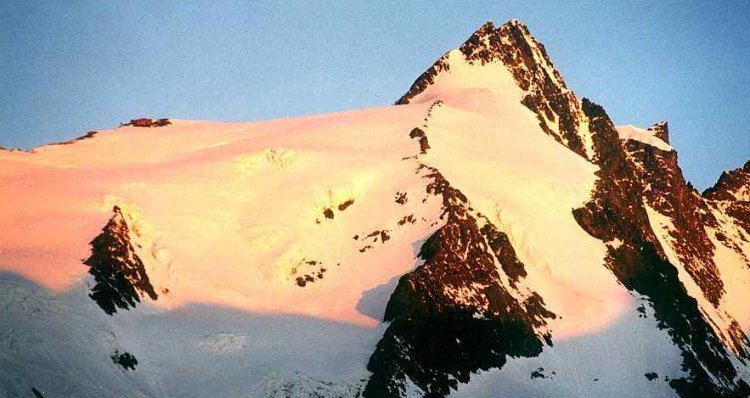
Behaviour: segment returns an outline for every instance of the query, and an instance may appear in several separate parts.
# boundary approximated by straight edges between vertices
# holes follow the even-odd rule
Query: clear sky
[[[588,97],[604,106],[616,124],[635,124],[645,127],[659,120],[668,120],[685,175],[701,190],[712,184],[723,169],[737,168],[750,158],[750,2],[746,1],[619,1],[487,1],[442,2],[244,1],[52,1],[0,0],[0,146],[27,148],[79,136],[90,130],[110,128],[137,116],[236,121],[252,121],[390,104],[408,89],[411,83],[444,52],[459,45],[487,19],[500,24],[511,18],[522,20],[545,46],[570,87],[581,97]]]

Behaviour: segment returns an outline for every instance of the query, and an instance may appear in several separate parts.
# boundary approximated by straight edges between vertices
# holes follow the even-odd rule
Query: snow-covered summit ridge
[[[511,61],[512,53],[516,50],[521,51],[529,58],[527,64],[528,69],[538,66],[544,68],[554,82],[567,90],[564,81],[549,59],[543,45],[531,36],[527,27],[518,20],[512,20],[496,28],[492,21],[488,21],[481,26],[460,46],[446,53],[429,68],[396,103],[401,104],[412,103],[416,100],[424,100],[425,97],[415,98],[425,91],[433,90],[434,78],[442,72],[454,75],[475,75],[473,79],[468,79],[461,81],[462,85],[458,89],[477,87],[492,89],[495,85],[503,83],[497,71],[491,69],[487,70],[491,76],[478,76],[486,74],[479,68],[466,69],[464,63],[473,66],[485,66],[489,64],[496,64],[503,65]],[[519,82],[521,90],[529,89],[529,81]],[[518,70],[511,71],[520,79],[524,71]]]
[[[594,135],[589,126],[589,119],[583,112],[581,102],[568,87],[550,59],[543,44],[536,40],[525,25],[515,19],[497,27],[490,21],[481,26],[459,47],[446,53],[415,81],[409,90],[395,103],[402,104],[433,101],[437,99],[448,101],[455,97],[478,95],[489,92],[515,95],[518,101],[532,112],[545,133],[580,155],[592,161],[597,159],[600,150],[596,148]]]
[[[620,139],[624,141],[632,140],[644,143],[664,151],[673,151],[674,149],[668,142],[668,137],[667,122],[659,122],[646,129],[639,128],[633,125],[616,126]]]

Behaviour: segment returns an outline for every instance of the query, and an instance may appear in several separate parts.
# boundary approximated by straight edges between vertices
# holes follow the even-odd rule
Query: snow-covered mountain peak
[[[589,119],[583,112],[581,102],[568,87],[550,59],[544,46],[532,36],[528,28],[518,20],[511,20],[498,28],[490,21],[481,26],[460,46],[444,55],[416,80],[406,93],[395,104],[441,101],[466,108],[471,102],[500,102],[499,97],[506,99],[513,97],[533,113],[540,127],[549,135],[578,154],[592,161],[599,157],[592,131],[589,126]]]
[[[289,397],[362,398],[532,396],[579,397],[750,397],[748,286],[750,282],[750,164],[722,176],[714,191],[700,195],[683,177],[664,121],[644,130],[633,126],[615,127],[604,108],[570,91],[544,49],[521,22],[513,20],[499,27],[485,22],[465,43],[441,57],[394,106],[255,123],[228,123],[143,118],[60,145],[49,145],[27,152],[0,151],[0,349],[0,396],[59,395],[90,397]]]
[[[407,93],[398,100],[397,104],[413,103],[415,98],[425,91],[432,90],[437,76],[442,73],[453,75],[473,75],[473,79],[464,80],[462,85],[454,89],[464,89],[480,86],[487,89],[492,89],[493,83],[476,78],[484,72],[475,68],[466,68],[467,64],[473,66],[485,66],[489,64],[503,65],[508,69],[521,89],[527,92],[532,84],[532,75],[542,71],[560,88],[567,90],[564,81],[548,57],[543,45],[534,38],[524,24],[517,20],[512,20],[498,27],[491,21],[486,22],[470,35],[468,39],[459,47],[445,54],[415,82]],[[490,68],[486,72],[495,74],[495,84],[503,83],[499,72]]]

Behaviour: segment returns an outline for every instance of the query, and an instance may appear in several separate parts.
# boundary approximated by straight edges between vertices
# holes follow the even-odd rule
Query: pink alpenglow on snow
[[[727,173],[702,195],[683,179],[665,122],[644,130],[631,125],[615,127],[604,109],[587,99],[578,99],[555,68],[545,50],[521,22],[513,20],[499,27],[487,22],[460,47],[439,58],[393,106],[247,124],[143,118],[66,143],[19,151],[0,151],[0,326],[0,395],[159,396],[472,397],[506,395],[573,397],[616,396],[749,396],[750,256],[750,166]]]

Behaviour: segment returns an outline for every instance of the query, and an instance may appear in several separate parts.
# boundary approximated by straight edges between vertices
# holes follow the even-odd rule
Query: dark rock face
[[[138,118],[136,119],[131,119],[130,122],[121,124],[121,126],[146,127],[161,127],[166,126],[171,124],[170,120],[166,118],[159,119],[143,118]]]
[[[743,167],[727,172],[723,172],[715,185],[707,189],[703,193],[703,197],[710,200],[723,201],[748,201],[745,199],[750,198],[750,160]],[[742,194],[744,190],[744,197]]]
[[[500,263],[503,270],[510,280],[511,286],[515,288],[515,283],[527,275],[524,266],[520,261],[506,234],[499,231],[491,224],[487,223],[482,227],[480,231],[486,239],[489,246],[493,253]]]
[[[660,139],[668,144],[670,143],[669,136],[669,131],[668,124],[666,121],[662,121],[655,124],[648,128],[648,130],[653,132],[654,136]]]
[[[630,167],[642,190],[643,200],[652,208],[670,219],[674,225],[674,230],[669,232],[674,241],[674,249],[687,271],[699,286],[706,297],[714,306],[718,305],[724,290],[723,283],[713,258],[715,248],[711,242],[704,226],[717,226],[717,222],[696,190],[685,181],[677,162],[677,154],[674,150],[668,152],[634,140],[630,140],[624,143],[624,147]]]
[[[369,361],[368,368],[373,374],[364,391],[364,397],[398,397],[404,394],[410,381],[429,397],[444,397],[460,383],[466,383],[474,372],[504,366],[507,356],[536,356],[541,352],[544,342],[551,344],[550,334],[538,332],[554,314],[545,309],[543,299],[536,293],[527,294],[525,301],[519,301],[515,284],[507,286],[498,270],[510,270],[509,279],[516,282],[525,275],[524,265],[518,260],[506,236],[485,218],[472,214],[466,197],[450,185],[436,169],[421,167],[430,181],[426,192],[442,197],[444,226],[425,241],[418,255],[425,263],[401,278],[387,305],[384,320],[391,323]]]
[[[733,218],[733,222],[744,230],[744,234],[742,237],[744,241],[750,241],[750,201],[735,201],[733,202],[725,203],[723,207],[724,213]],[[748,263],[748,267],[750,267],[750,260]],[[720,236],[718,240],[722,240]]]
[[[324,279],[324,275],[328,269],[324,267],[323,262],[315,260],[309,260],[303,259],[296,267],[292,269],[291,276],[293,277],[297,275],[294,280],[297,286],[304,287],[311,283]]]
[[[598,134],[603,156],[599,160],[600,170],[592,200],[573,213],[580,225],[591,235],[605,242],[619,240],[623,243],[617,247],[610,245],[605,261],[606,265],[627,289],[648,297],[660,328],[667,329],[674,344],[681,349],[683,358],[682,366],[688,377],[670,380],[669,384],[682,397],[745,397],[750,395],[750,388],[743,380],[736,380],[737,373],[730,359],[731,355],[702,313],[695,299],[689,295],[679,279],[677,269],[669,260],[650,226],[644,202],[651,203],[657,210],[666,212],[676,224],[690,222],[678,220],[686,215],[677,213],[693,212],[696,208],[682,207],[693,205],[691,188],[684,184],[681,173],[676,166],[676,155],[631,142],[620,145],[617,133],[603,109],[584,99],[584,108]],[[707,291],[706,298],[720,296],[721,291],[710,284],[711,277],[707,276],[709,284],[700,286]],[[677,239],[700,239],[686,234]],[[651,182],[651,192],[644,188]],[[660,174],[658,169],[667,166]]]
[[[714,212],[718,212],[726,216],[729,222],[715,234],[716,239],[726,246],[732,249],[744,259],[749,270],[750,268],[750,257],[742,251],[741,245],[750,241],[750,160],[743,167],[727,172],[723,172],[716,184],[703,192],[703,198],[707,204]]]
[[[408,92],[395,102],[396,105],[409,104],[410,99],[422,92],[428,87],[434,83],[434,79],[440,72],[450,70],[450,67],[447,61],[447,57],[443,56],[437,61],[414,82]]]
[[[114,363],[121,367],[125,370],[135,370],[135,368],[138,363],[138,361],[135,356],[127,352],[120,353],[119,351],[115,351],[111,357]]]
[[[339,211],[344,211],[350,206],[353,204],[354,204],[354,199],[349,199],[337,206]]]
[[[90,131],[85,134],[85,135],[75,138],[71,140],[61,142],[50,144],[51,145],[69,145],[74,143],[80,141],[88,139],[95,137],[98,132],[96,131]]]
[[[414,139],[419,138],[420,154],[426,154],[428,149],[430,148],[427,136],[423,130],[419,128],[414,128],[410,133],[410,138]]]
[[[94,276],[95,284],[89,295],[107,314],[111,315],[116,312],[118,308],[127,310],[135,307],[141,296],[147,295],[155,301],[158,297],[150,282],[143,263],[139,257],[130,241],[130,230],[119,207],[115,206],[113,210],[114,214],[98,236],[91,241],[91,256],[83,262],[90,267],[89,273]]]

